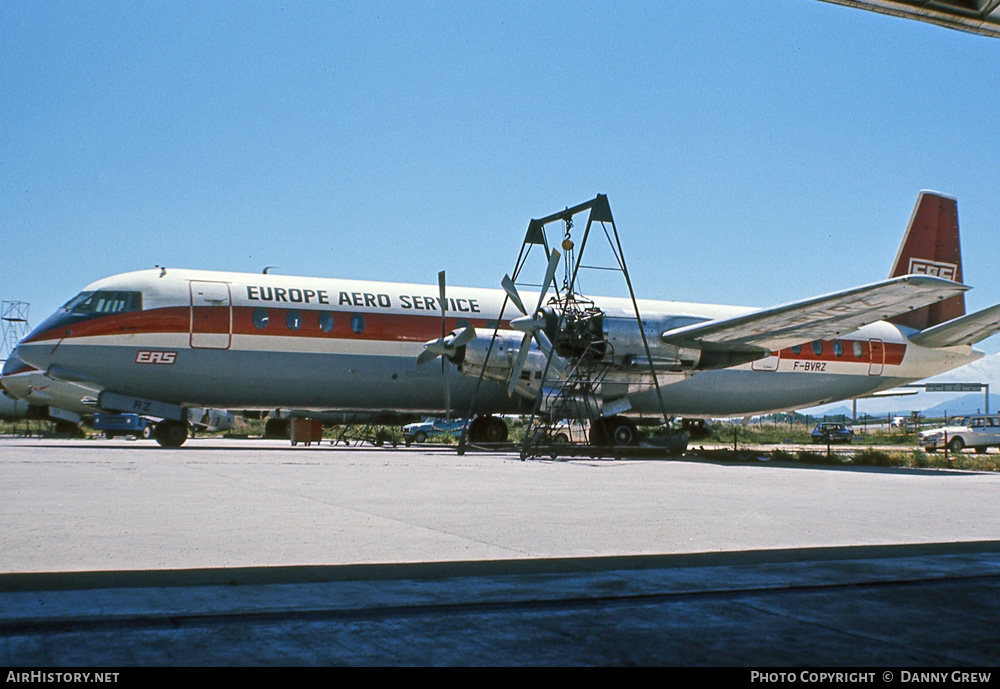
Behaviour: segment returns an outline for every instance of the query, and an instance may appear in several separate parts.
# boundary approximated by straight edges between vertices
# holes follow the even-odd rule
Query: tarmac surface
[[[0,438],[0,666],[293,665],[586,665],[831,666],[991,666],[1000,661],[1000,474],[971,472],[644,460],[521,461],[513,454],[456,454],[454,449],[290,447],[286,441],[192,440],[176,451],[143,442]]]

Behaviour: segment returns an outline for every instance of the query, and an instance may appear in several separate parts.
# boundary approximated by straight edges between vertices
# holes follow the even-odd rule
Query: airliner
[[[550,317],[558,294],[545,301],[559,253],[552,251],[541,293],[520,296],[507,277],[501,290],[434,285],[159,268],[115,275],[90,284],[26,336],[17,347],[17,358],[53,380],[94,389],[97,409],[140,413],[156,422],[155,438],[164,446],[177,447],[186,440],[194,408],[288,409],[368,414],[468,412],[470,442],[506,440],[507,428],[501,415],[527,413],[547,390],[542,370],[566,371],[575,355],[566,344],[565,322]],[[801,408],[875,393],[959,367],[983,356],[971,346],[1000,330],[1000,304],[973,314],[965,314],[956,200],[939,193],[920,192],[888,280],[765,309],[638,299],[643,333],[630,299],[590,297],[589,336],[601,344],[587,355],[600,357],[609,372],[594,393],[597,419],[616,444],[635,443],[636,417],[668,414],[689,417],[740,416]],[[426,365],[439,356],[443,365]]]

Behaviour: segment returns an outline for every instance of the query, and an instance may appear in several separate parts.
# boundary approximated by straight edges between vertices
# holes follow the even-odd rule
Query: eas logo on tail
[[[908,273],[935,276],[952,281],[956,281],[957,271],[957,265],[950,263],[932,261],[925,259],[915,258],[911,258],[909,262],[909,268]]]

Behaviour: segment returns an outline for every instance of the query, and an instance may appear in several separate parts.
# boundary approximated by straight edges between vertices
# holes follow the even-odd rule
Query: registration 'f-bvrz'
[[[157,268],[113,276],[92,283],[28,335],[17,348],[19,372],[28,369],[93,391],[100,410],[139,413],[157,421],[155,436],[165,446],[179,446],[187,438],[191,409],[287,409],[368,413],[442,413],[446,406],[475,416],[468,430],[471,441],[506,440],[506,427],[499,414],[530,412],[542,390],[532,383],[542,366],[552,367],[551,350],[561,351],[558,319],[547,318],[545,294],[519,295],[506,284],[503,290],[424,285]],[[629,299],[593,297],[592,335],[606,346],[596,349],[610,373],[595,391],[596,411],[613,438],[634,442],[635,416],[658,416],[662,410],[681,416],[734,416],[800,408],[876,393],[953,369],[982,357],[971,345],[1000,330],[1000,305],[972,314],[965,314],[956,201],[936,193],[921,192],[888,280],[766,309],[639,299],[643,334]],[[441,367],[424,365],[439,356],[466,375],[452,377],[444,396]],[[503,313],[503,305],[513,299],[523,315]]]

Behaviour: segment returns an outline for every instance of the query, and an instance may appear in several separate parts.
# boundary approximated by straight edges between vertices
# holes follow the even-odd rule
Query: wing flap
[[[942,278],[922,275],[908,275],[729,318],[706,322],[667,331],[661,335],[662,342],[703,349],[742,351],[763,350],[774,351],[813,340],[839,337],[868,324],[911,311],[966,291],[969,287]]]

